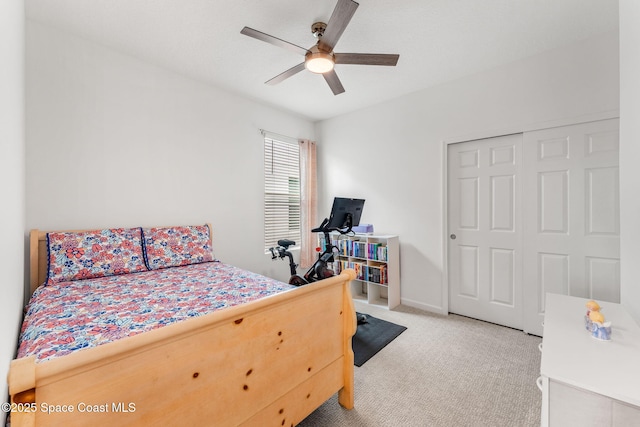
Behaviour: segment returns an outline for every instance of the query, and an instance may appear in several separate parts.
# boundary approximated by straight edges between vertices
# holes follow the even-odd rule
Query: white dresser
[[[542,390],[542,407],[541,422],[542,426],[560,427],[617,426],[623,427],[640,426],[640,328],[620,304],[598,301],[605,319],[612,322],[612,340],[600,341],[592,337],[585,329],[584,320],[587,299],[547,293],[545,302],[544,335],[542,344],[541,375],[537,384]]]

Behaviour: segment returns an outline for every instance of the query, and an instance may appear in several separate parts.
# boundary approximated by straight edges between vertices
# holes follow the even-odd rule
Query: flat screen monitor
[[[365,200],[363,199],[358,199],[335,197],[327,227],[331,229],[350,229],[351,227],[359,225],[360,220]]]

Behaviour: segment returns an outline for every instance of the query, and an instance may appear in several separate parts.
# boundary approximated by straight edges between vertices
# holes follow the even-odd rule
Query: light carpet
[[[356,301],[356,310],[388,321],[404,325],[409,328],[361,367],[355,367],[355,408],[349,411],[339,406],[336,394],[298,425],[305,427],[316,426],[421,426],[514,426],[523,427],[540,425],[541,394],[535,383],[540,367],[539,337],[528,335],[520,331],[456,315],[438,315],[402,306],[390,311]]]

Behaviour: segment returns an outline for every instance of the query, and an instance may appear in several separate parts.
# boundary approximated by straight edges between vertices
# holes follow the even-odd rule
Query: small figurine
[[[589,314],[589,319],[591,322],[591,327],[590,331],[592,336],[593,337],[600,340],[607,341],[611,339],[611,322],[605,322],[604,316],[601,312],[592,310]]]
[[[587,311],[586,315],[589,316],[591,311],[598,311],[600,310],[600,306],[599,305],[596,301],[592,300],[591,300],[586,303]]]
[[[602,323],[598,322],[593,322],[593,328],[592,337],[597,338],[595,339],[606,341],[611,340],[611,322],[606,322]]]
[[[600,308],[599,304],[595,301],[591,300],[586,303],[587,311],[585,317],[585,329],[590,332],[592,332],[593,326],[592,324],[593,320],[590,315],[593,313],[599,312]]]

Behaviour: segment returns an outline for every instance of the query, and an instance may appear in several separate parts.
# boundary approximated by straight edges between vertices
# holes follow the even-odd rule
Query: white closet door
[[[449,312],[463,315],[516,328],[522,329],[521,245],[520,172],[522,135],[518,134],[448,145],[448,222],[449,228],[448,261],[449,283]]]
[[[523,141],[523,181],[525,198],[523,202],[524,246],[523,277],[524,295],[524,331],[541,336],[546,292],[617,302],[620,298],[619,231],[619,187],[618,120],[607,120],[525,133]]]

